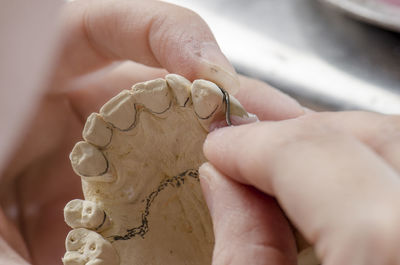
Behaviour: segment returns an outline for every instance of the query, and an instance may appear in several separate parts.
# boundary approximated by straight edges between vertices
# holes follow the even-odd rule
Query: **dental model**
[[[124,90],[105,104],[98,113],[91,114],[88,118],[83,131],[83,141],[77,143],[70,154],[73,169],[81,178],[85,200],[74,200],[68,203],[64,209],[65,221],[73,229],[66,238],[66,253],[63,259],[64,265],[158,265],[163,264],[186,265],[210,265],[211,261],[214,239],[211,220],[201,192],[197,169],[206,160],[202,152],[202,146],[212,122],[225,120],[226,107],[230,106],[230,116],[242,118],[249,117],[247,113],[236,99],[226,94],[212,82],[198,79],[192,83],[178,75],[170,74],[164,79],[158,79],[134,85],[131,90]]]
[[[85,200],[76,199],[69,202],[64,209],[65,222],[73,229],[66,238],[66,253],[63,259],[64,265],[168,265],[210,265],[214,241],[211,219],[201,193],[197,169],[206,160],[202,152],[203,143],[212,123],[225,120],[229,121],[230,116],[235,119],[248,118],[248,114],[234,97],[228,95],[212,82],[198,79],[192,83],[179,75],[171,74],[164,79],[158,79],[134,85],[131,90],[124,90],[105,104],[98,113],[92,113],[87,119],[83,132],[84,141],[78,142],[72,150],[70,157],[73,169],[81,178]],[[319,265],[313,251],[297,232],[296,237],[300,252],[298,258],[298,265]]]

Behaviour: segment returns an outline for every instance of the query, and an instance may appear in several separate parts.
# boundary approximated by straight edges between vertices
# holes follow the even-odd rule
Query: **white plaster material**
[[[85,228],[97,231],[103,231],[109,227],[111,223],[109,218],[102,208],[100,208],[96,203],[89,201],[77,199],[71,201],[65,206],[64,211],[64,218],[66,223],[72,228]]]
[[[83,132],[83,136],[84,140],[90,143],[99,147],[104,147],[109,144],[110,141],[112,136],[112,131],[111,126],[106,123],[100,115],[96,113],[92,113],[87,119]]]
[[[224,94],[218,86],[212,82],[205,80],[200,79],[194,81],[191,88],[191,96],[192,98],[194,111],[198,117],[200,122],[204,129],[208,131],[210,130],[210,126],[217,121],[223,121],[224,123],[225,117],[226,105],[224,99]],[[235,116],[241,118],[247,119],[249,116],[248,114],[241,105],[233,96],[229,95],[230,101],[230,107],[231,117]]]
[[[209,81],[203,80],[195,80],[192,85],[191,91],[195,114],[196,113],[200,119],[209,119],[211,115],[219,109],[223,109],[223,94],[219,87],[213,83]]]
[[[66,252],[62,260],[65,265],[116,265],[120,264],[118,255],[112,245],[99,234],[95,232],[82,228],[78,228],[80,229],[75,229],[69,232],[66,239]]]
[[[110,123],[113,126],[121,130],[126,130],[133,126],[136,118],[136,114],[135,103],[131,91],[124,90],[105,104],[100,110],[101,115],[105,121]]]
[[[226,107],[221,90],[213,83],[203,80],[197,80],[193,84],[181,76],[170,74],[164,79],[158,79],[137,84],[114,97],[101,108],[100,114],[90,114],[83,133],[85,141],[77,143],[70,155],[72,166],[81,178],[85,201],[74,200],[65,207],[65,221],[73,228],[83,227],[72,231],[80,238],[84,235],[102,242],[107,242],[116,252],[119,258],[119,265],[130,265],[134,264],[147,265],[211,265],[214,238],[211,219],[199,185],[198,168],[206,160],[202,152],[202,146],[212,123],[224,120]],[[72,252],[72,243],[67,240],[67,253],[64,259],[65,265],[80,264],[97,265],[98,257],[87,255],[85,251]],[[247,117],[247,113],[239,103],[231,96],[231,109],[234,115]],[[114,254],[107,249],[107,254],[102,254],[102,260],[115,260]],[[105,212],[107,217],[107,225],[101,229],[97,228]],[[99,233],[89,234],[88,230],[94,230]],[[88,245],[81,240],[79,246]],[[88,208],[91,214],[85,214]]]
[[[175,95],[176,99],[178,105],[182,107],[189,103],[191,86],[191,82],[185,78],[179,75],[175,74],[168,74],[166,77],[166,82],[167,80],[168,85],[172,90]]]
[[[166,80],[160,78],[153,80],[136,84],[132,88],[134,98],[136,103],[138,103],[146,107],[147,109],[156,114],[162,114],[170,107],[171,101],[169,89]]]
[[[85,142],[86,141],[81,141],[76,144],[73,149],[70,155],[70,159],[74,170],[78,175],[85,177],[97,176],[102,175],[107,172],[108,167],[108,163],[102,152],[97,148],[89,143]]]

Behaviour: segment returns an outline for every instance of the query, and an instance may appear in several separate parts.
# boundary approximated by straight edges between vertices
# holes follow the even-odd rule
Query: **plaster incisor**
[[[81,178],[85,200],[74,200],[68,203],[64,209],[65,221],[73,229],[68,235],[66,241],[66,253],[63,259],[64,265],[154,265],[163,264],[186,265],[210,265],[211,261],[214,239],[211,220],[199,186],[198,167],[206,161],[202,151],[202,146],[212,122],[225,119],[225,104],[223,92],[213,83],[205,80],[197,80],[192,83],[179,75],[170,74],[164,79],[157,79],[134,85],[131,90],[124,90],[106,103],[99,112],[91,114],[88,118],[83,131],[83,141],[77,143],[70,154],[73,169]],[[249,116],[239,102],[230,96],[231,115],[245,118]]]

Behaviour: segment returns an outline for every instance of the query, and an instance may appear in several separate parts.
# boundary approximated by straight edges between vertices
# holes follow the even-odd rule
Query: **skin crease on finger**
[[[205,145],[205,153],[208,159],[222,172],[238,181],[251,184],[269,194],[276,196],[280,204],[291,219],[310,241],[317,244],[317,252],[326,264],[399,264],[392,261],[397,257],[400,234],[399,224],[400,212],[398,207],[400,184],[400,177],[387,162],[369,147],[358,141],[350,132],[360,132],[350,125],[352,119],[355,124],[360,123],[359,119],[363,116],[364,124],[370,124],[370,130],[360,134],[372,136],[376,129],[371,121],[376,119],[376,114],[367,115],[363,113],[350,115],[347,121],[341,112],[335,120],[335,114],[316,114],[282,122],[268,122],[218,130],[210,134]],[[327,122],[331,125],[342,120],[342,127],[336,124],[337,129],[332,129],[317,117],[329,115]],[[396,133],[391,142],[397,143],[400,139]],[[357,249],[351,248],[355,244],[360,245]],[[373,253],[374,259],[367,259]],[[380,117],[386,120],[386,115]]]

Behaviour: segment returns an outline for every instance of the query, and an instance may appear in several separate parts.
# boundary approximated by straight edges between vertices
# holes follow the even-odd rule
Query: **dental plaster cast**
[[[192,265],[210,265],[214,241],[211,219],[199,186],[198,167],[206,161],[202,151],[202,146],[211,124],[225,119],[226,106],[221,89],[213,83],[205,80],[197,80],[192,83],[179,75],[169,74],[163,79],[158,79],[134,85],[131,90],[124,90],[106,103],[98,113],[92,113],[87,119],[83,132],[84,141],[78,142],[72,150],[70,157],[73,169],[81,178],[85,200],[74,200],[68,203],[64,209],[65,221],[73,229],[68,235],[66,241],[66,253],[63,259],[64,265]],[[245,119],[250,117],[237,100],[229,95],[231,118]]]
[[[64,209],[65,221],[73,229],[66,238],[67,251],[63,259],[64,265],[131,265],[182,264],[209,265],[211,261],[214,239],[211,220],[201,192],[197,168],[206,161],[202,151],[202,146],[212,122],[225,119],[225,106],[223,94],[218,86],[211,82],[203,80],[197,80],[192,83],[179,75],[170,74],[164,79],[158,79],[134,85],[131,90],[124,90],[105,104],[98,113],[91,114],[88,118],[83,131],[83,141],[77,143],[70,154],[73,169],[81,178],[85,200],[74,200],[68,203]],[[231,115],[243,118],[249,116],[238,101],[230,97]]]

